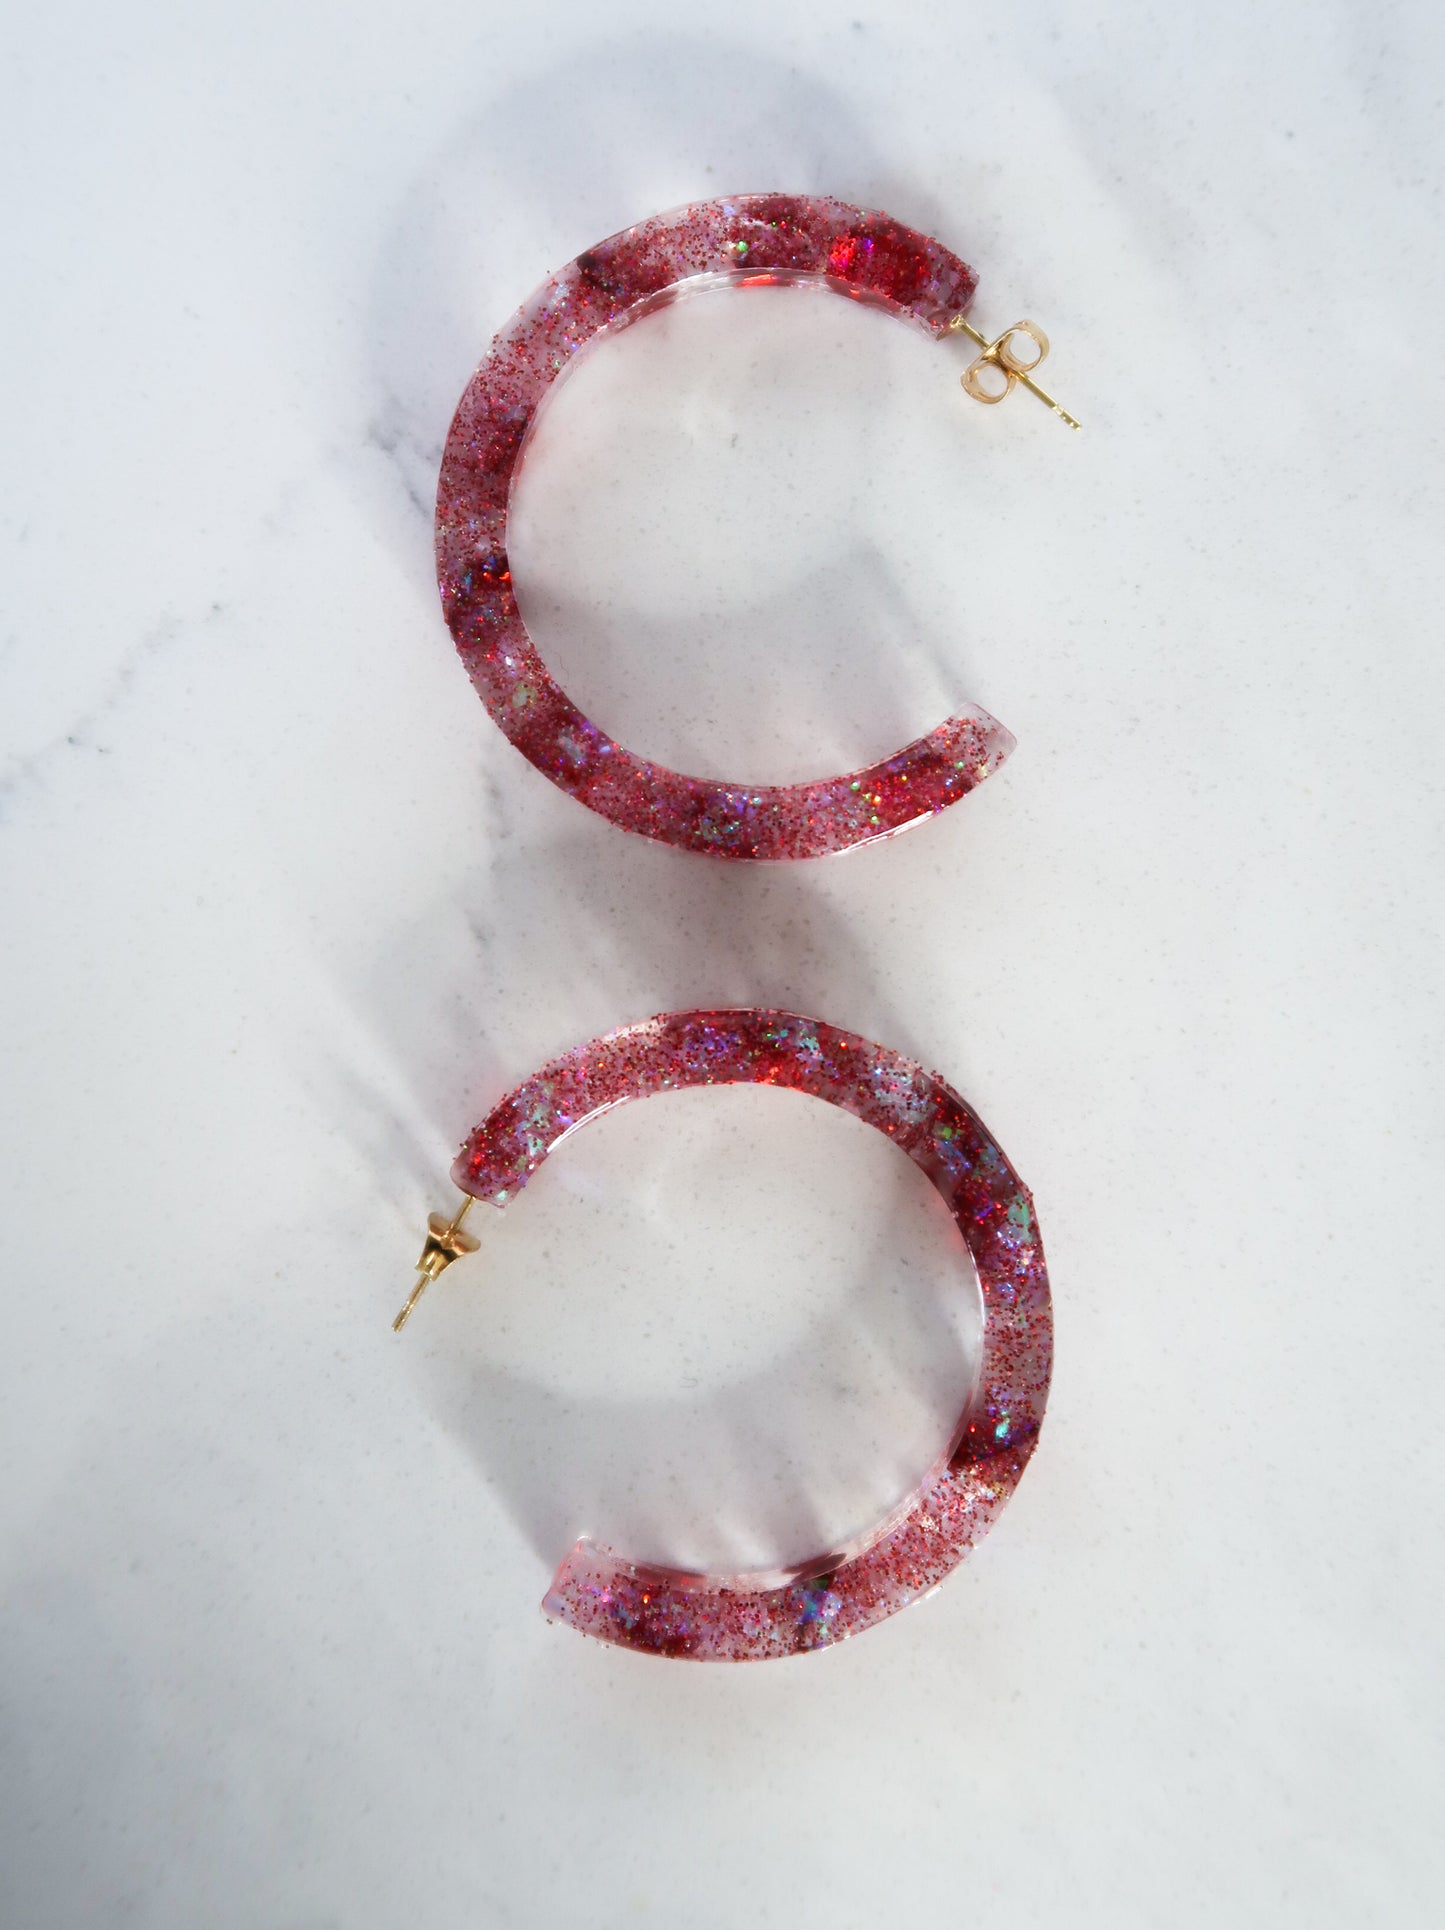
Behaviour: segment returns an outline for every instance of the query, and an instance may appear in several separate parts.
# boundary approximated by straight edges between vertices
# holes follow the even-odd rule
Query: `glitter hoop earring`
[[[617,1104],[698,1084],[761,1083],[791,1089],[839,1106],[887,1135],[928,1174],[952,1212],[972,1262],[983,1309],[982,1355],[975,1386],[946,1449],[915,1492],[874,1529],[851,1543],[783,1571],[722,1577],[636,1564],[583,1538],[561,1563],[542,1605],[546,1615],[602,1640],[653,1654],[716,1660],[768,1659],[823,1647],[865,1629],[933,1590],[981,1538],[1019,1480],[1035,1446],[1045,1408],[1052,1356],[1052,1318],[1048,1279],[1031,1196],[975,1112],[939,1078],[898,1054],[818,1020],[772,1009],[676,1012],[616,1031],[551,1061],[502,1100],[465,1141],[452,1172],[466,1198],[451,1220],[433,1213],[414,1291],[393,1325],[400,1331],[425,1287],[479,1241],[461,1224],[475,1199],[504,1208],[566,1135]]]
[[[941,339],[960,331],[981,350],[960,377],[967,394],[995,404],[1021,384],[1075,429],[1079,426],[1033,379],[1050,346],[1041,328],[1024,320],[991,342],[965,319],[978,280],[973,270],[941,244],[882,215],[823,197],[754,195],[691,204],[623,231],[578,257],[543,286],[498,335],[464,393],[449,432],[441,465],[436,514],[437,574],[446,618],[469,675],[493,718],[518,749],[559,787],[624,829],[689,850],[735,859],[776,860],[824,856],[894,834],[949,807],[1000,766],[1014,746],[1014,737],[981,707],[970,706],[886,760],[840,777],[792,785],[745,785],[695,779],[634,756],[585,717],[556,683],[526,631],[514,593],[506,545],[510,492],[542,402],[589,342],[701,287],[813,284],[880,307]]]

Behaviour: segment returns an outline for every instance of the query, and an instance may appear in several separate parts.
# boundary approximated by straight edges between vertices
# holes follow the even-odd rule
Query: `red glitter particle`
[[[1052,1318],[1048,1279],[1031,1196],[977,1116],[945,1083],[913,1061],[823,1022],[772,1009],[670,1013],[591,1041],[545,1066],[500,1102],[464,1144],[452,1172],[463,1191],[505,1207],[566,1134],[617,1104],[698,1084],[761,1083],[786,1087],[838,1106],[883,1132],[925,1171],[947,1203],[963,1238],[983,1301],[983,1348],[977,1384],[946,1448],[915,1493],[869,1534],[785,1572],[721,1577],[637,1564],[583,1539],[563,1561],[543,1602],[545,1613],[591,1636],[649,1653],[713,1660],[768,1659],[819,1648],[864,1630],[934,1589],[981,1538],[1023,1474],[1043,1420],[1052,1359]]]
[[[1015,745],[1012,735],[983,709],[972,705],[886,760],[845,776],[785,786],[703,781],[637,758],[582,715],[553,679],[524,628],[506,560],[509,495],[539,406],[583,346],[598,332],[637,320],[691,284],[769,285],[811,281],[886,308],[940,337],[970,303],[977,282],[972,270],[940,244],[880,215],[824,197],[756,195],[699,203],[647,220],[597,245],[551,278],[497,337],[458,405],[441,464],[436,521],[438,577],[446,619],[474,684],[499,727],[534,765],[575,798],[629,831],[695,851],[733,859],[778,860],[821,856],[894,834],[954,804],[1002,763]]]

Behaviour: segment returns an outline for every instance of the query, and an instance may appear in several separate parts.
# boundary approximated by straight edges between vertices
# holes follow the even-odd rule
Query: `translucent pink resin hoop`
[[[542,1606],[547,1614],[599,1639],[655,1654],[717,1660],[767,1659],[819,1648],[861,1631],[934,1589],[986,1531],[1019,1480],[1035,1445],[1045,1408],[1052,1352],[1052,1318],[1047,1274],[1031,1196],[977,1116],[946,1084],[909,1059],[823,1022],[780,1011],[750,1010],[671,1013],[594,1040],[548,1064],[504,1099],[464,1144],[452,1172],[463,1192],[505,1207],[563,1137],[624,1101],[685,1087],[747,1082],[788,1088],[837,1105],[886,1134],[926,1172],[955,1215],[983,1300],[983,1346],[978,1381],[947,1448],[914,1494],[869,1534],[784,1572],[719,1577],[632,1563],[584,1538],[560,1565]]]
[[[776,860],[822,856],[893,834],[955,803],[1003,762],[1016,741],[988,712],[972,706],[881,763],[824,781],[782,786],[708,782],[636,758],[582,714],[552,677],[527,633],[514,595],[506,547],[510,491],[540,406],[549,390],[593,338],[639,319],[685,292],[716,285],[816,284],[886,309],[941,338],[969,306],[977,281],[972,269],[938,243],[888,218],[828,198],[756,195],[697,203],[631,227],[582,255],[547,282],[497,337],[463,395],[450,429],[441,466],[436,521],[438,577],[446,618],[471,679],[497,724],[535,766],[580,801],[627,830],[688,849],[729,858]]]

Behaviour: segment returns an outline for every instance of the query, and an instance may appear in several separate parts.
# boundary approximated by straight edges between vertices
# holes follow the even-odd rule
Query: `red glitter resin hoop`
[[[942,245],[890,219],[831,199],[773,194],[700,202],[650,219],[599,244],[553,276],[500,333],[464,393],[449,432],[441,466],[436,517],[437,572],[446,619],[471,679],[495,721],[523,754],[562,789],[626,830],[695,851],[728,858],[770,860],[818,857],[889,836],[954,804],[1005,761],[1016,740],[982,708],[968,707],[890,758],[844,776],[784,786],[704,781],[635,757],[583,715],[554,680],[526,631],[513,590],[506,547],[510,491],[545,395],[590,342],[697,288],[813,284],[877,305],[941,338],[953,318],[965,314],[977,285],[974,271]]]
[[[951,1209],[972,1263],[984,1310],[982,1355],[976,1383],[948,1446],[915,1492],[880,1524],[853,1542],[783,1571],[721,1577],[634,1563],[584,1538],[563,1561],[542,1604],[546,1614],[589,1635],[647,1653],[712,1660],[768,1659],[816,1649],[860,1632],[935,1589],[986,1531],[1028,1465],[1043,1419],[1052,1358],[1052,1318],[1048,1279],[1031,1196],[974,1111],[940,1079],[901,1055],[823,1022],[780,1010],[677,1012],[613,1032],[553,1060],[506,1097],[465,1142],[452,1171],[462,1191],[503,1208],[566,1135],[617,1105],[661,1092],[703,1085],[754,1083],[791,1089],[839,1106],[887,1135],[926,1172]]]

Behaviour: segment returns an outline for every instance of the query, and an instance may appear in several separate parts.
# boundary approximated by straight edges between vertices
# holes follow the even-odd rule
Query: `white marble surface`
[[[689,15],[652,0],[505,11],[477,4],[102,8],[37,8],[7,30],[3,682],[4,1269],[0,1918],[9,1926],[852,1926],[981,1920],[1042,1926],[1423,1925],[1440,1921],[1441,523],[1441,15],[1429,5],[874,7],[852,15],[800,0]],[[1043,1447],[997,1532],[936,1599],[834,1653],[748,1671],[657,1664],[548,1628],[535,1605],[575,1533],[698,1562],[783,1559],[875,1515],[929,1460],[968,1372],[953,1253],[910,1168],[841,1116],[766,1092],[656,1101],[579,1138],[394,1340],[388,1326],[457,1139],[512,1078],[592,1032],[673,1004],[785,1001],[917,1053],[970,1094],[1036,1191],[1056,1285],[1060,1363]],[[969,695],[1019,734],[1008,769],[938,824],[841,862],[760,870],[717,867],[625,838],[559,795],[505,744],[464,684],[435,604],[429,509],[448,414],[489,334],[546,272],[625,222],[696,195],[777,185],[877,204],[942,236],[980,268],[983,321],[1040,320],[1077,439],[1026,400],[970,409],[951,355],[876,315],[800,294],[707,297],[637,328],[560,391],[517,506],[515,561],[536,630],[573,692],[634,747],[724,773],[784,778],[888,749]]]

